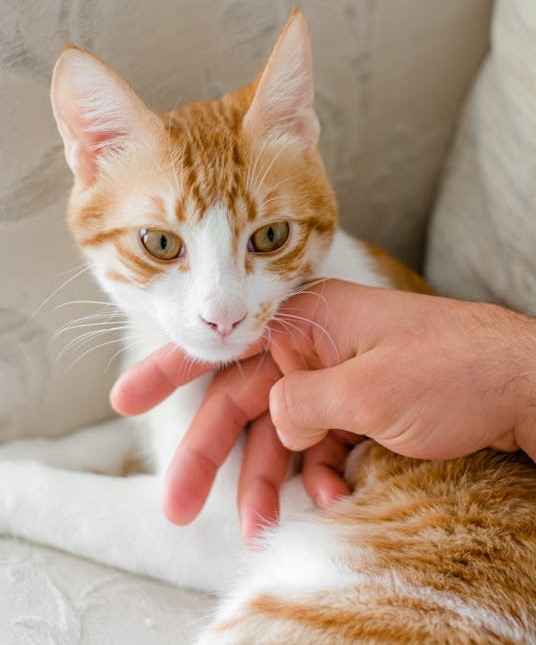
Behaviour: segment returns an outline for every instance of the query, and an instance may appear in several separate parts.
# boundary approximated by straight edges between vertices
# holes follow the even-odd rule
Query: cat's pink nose
[[[247,312],[239,318],[231,319],[223,317],[217,320],[215,316],[213,321],[206,318],[202,315],[199,316],[203,322],[217,333],[223,338],[227,336],[232,333],[237,326],[246,318]]]

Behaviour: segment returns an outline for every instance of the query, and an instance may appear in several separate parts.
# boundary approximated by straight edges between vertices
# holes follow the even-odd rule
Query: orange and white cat
[[[337,204],[317,148],[319,125],[314,109],[310,42],[304,17],[296,11],[283,31],[262,74],[254,83],[214,101],[189,104],[162,116],[150,111],[124,80],[92,55],[72,46],[57,61],[52,84],[52,106],[75,182],[69,205],[69,225],[103,288],[128,316],[131,332],[144,339],[142,348],[128,352],[131,363],[171,340],[193,357],[218,364],[235,358],[262,336],[280,304],[308,280],[327,276],[378,286],[427,290],[420,280],[391,259],[337,229]],[[397,457],[366,442],[353,450],[346,473],[356,492],[324,514],[313,510],[298,476],[289,480],[283,490],[281,525],[265,534],[265,547],[245,558],[244,571],[199,643],[239,644],[346,643],[536,643],[536,472],[527,459],[484,452],[464,460],[433,464]],[[196,379],[142,419],[114,421],[56,441],[28,441],[4,446],[1,452],[0,530],[51,545],[125,569],[208,591],[228,589],[243,557],[235,499],[242,447],[238,444],[220,473],[205,509],[192,525],[180,528],[168,524],[161,510],[161,480],[175,448],[199,406],[211,376]],[[127,465],[140,455],[148,455],[145,473],[122,477]]]

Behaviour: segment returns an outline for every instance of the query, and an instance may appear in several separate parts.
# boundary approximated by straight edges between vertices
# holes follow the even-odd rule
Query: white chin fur
[[[197,360],[210,363],[225,363],[239,358],[247,349],[251,345],[257,340],[252,338],[250,342],[235,341],[228,339],[223,343],[214,342],[209,344],[205,342],[197,344],[187,343],[177,340],[175,341],[188,355]]]

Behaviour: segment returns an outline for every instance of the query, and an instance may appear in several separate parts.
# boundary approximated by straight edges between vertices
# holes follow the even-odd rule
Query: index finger
[[[218,364],[199,361],[195,360],[187,354],[176,344],[171,343],[157,350],[122,374],[116,382],[110,394],[111,404],[115,411],[126,416],[138,415],[151,409],[169,396],[180,386],[185,384],[210,371],[218,369]],[[263,350],[262,340],[255,343],[246,350],[240,358],[247,358],[255,355]]]
[[[208,496],[218,470],[225,462],[239,435],[246,426],[267,411],[268,393],[281,374],[270,356],[266,355],[249,359],[218,374],[210,386],[205,399],[186,434],[177,449],[167,472],[164,508],[169,519],[178,524],[187,524],[197,516]]]
[[[182,351],[177,345],[171,343],[154,352],[145,359],[131,368],[118,379],[112,389],[110,399],[113,408],[122,415],[135,415],[143,413],[152,408],[171,394],[180,386],[215,368],[211,363],[195,362]]]

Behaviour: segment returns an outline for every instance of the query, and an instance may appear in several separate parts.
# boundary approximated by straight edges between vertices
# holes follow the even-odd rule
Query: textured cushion
[[[55,308],[69,300],[95,301],[102,298],[85,273],[75,277],[82,265],[64,224],[65,201],[70,179],[48,103],[49,79],[53,63],[66,40],[89,48],[114,65],[154,108],[165,109],[182,100],[211,97],[255,77],[293,3],[286,0],[161,0],[152,3],[145,0],[0,0],[0,295],[0,441],[19,435],[56,435],[109,416],[107,394],[115,372],[106,363],[118,349],[105,334],[98,341],[111,343],[67,369],[90,345],[55,359],[67,341],[51,341],[52,334],[67,320],[96,311],[93,304]],[[491,0],[397,0],[301,1],[310,22],[314,40],[318,107],[323,127],[322,147],[340,199],[345,226],[383,245],[415,265],[419,263],[428,209],[459,106],[486,49]],[[2,644],[37,643],[109,645],[190,642],[192,628],[209,608],[210,600],[100,567],[57,552],[6,540],[0,542],[0,628]],[[35,315],[36,309],[62,282],[72,280]]]
[[[498,302],[526,312],[536,313],[536,5],[533,0],[499,0],[493,25],[492,50],[479,77],[465,112],[445,176],[440,196],[430,231],[427,265],[427,274],[433,285],[446,294],[472,299]]]
[[[54,551],[7,539],[0,539],[0,629],[2,645],[109,645],[187,645],[205,622],[216,601],[211,596],[172,588],[164,584],[120,572]]]

